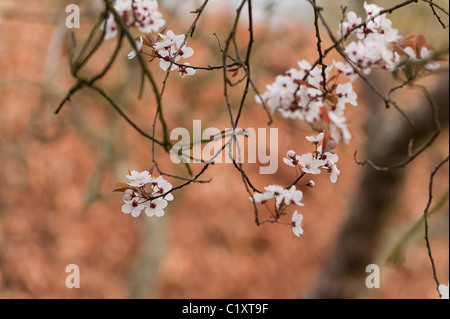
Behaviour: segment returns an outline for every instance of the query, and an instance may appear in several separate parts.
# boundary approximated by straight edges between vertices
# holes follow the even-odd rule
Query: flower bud
[[[314,187],[315,186],[315,182],[312,180],[311,180],[305,185],[309,187]]]
[[[294,151],[291,150],[289,151],[288,151],[286,156],[288,156],[286,157],[293,160],[294,158],[295,160],[296,154]]]

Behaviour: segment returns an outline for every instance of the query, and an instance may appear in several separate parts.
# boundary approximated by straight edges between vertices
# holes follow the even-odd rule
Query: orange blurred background
[[[229,163],[212,166],[202,178],[212,180],[211,184],[195,184],[176,192],[163,218],[132,217],[121,212],[121,194],[111,192],[116,182],[126,182],[127,169],[144,170],[150,168],[152,156],[151,143],[136,132],[99,96],[89,89],[78,92],[57,116],[54,111],[73,83],[68,64],[68,49],[71,31],[64,26],[66,1],[2,0],[0,7],[0,182],[0,298],[294,298],[306,295],[313,286],[343,224],[357,188],[362,168],[354,162],[353,153],[359,149],[362,158],[366,141],[365,125],[370,116],[366,104],[375,102],[360,96],[359,106],[346,109],[354,137],[350,145],[338,147],[340,175],[337,184],[330,184],[328,176],[317,176],[315,188],[300,187],[304,194],[304,234],[298,239],[287,226],[275,224],[256,226],[252,207],[238,171]],[[434,166],[448,154],[448,130],[446,129],[430,149],[408,166],[406,180],[378,255],[382,277],[380,289],[369,290],[354,298],[438,298],[423,237],[420,233],[407,247],[405,261],[399,266],[389,266],[384,262],[394,246],[409,227],[421,218],[428,199],[428,181]],[[260,10],[257,20],[253,61],[253,78],[261,91],[279,74],[292,67],[301,59],[315,61],[316,47],[312,25],[293,18],[299,12],[275,11],[267,16],[281,15],[280,22],[264,24],[264,11]],[[201,119],[203,127],[228,128],[229,122],[223,94],[222,72],[198,72],[196,76],[182,79],[173,73],[169,79],[163,102],[169,127],[191,127],[193,119]],[[100,84],[139,126],[150,133],[155,110],[154,98],[148,84],[142,99],[138,100],[140,77],[137,61],[126,59],[131,47],[125,42],[117,62]],[[221,40],[226,37],[234,17],[233,10],[218,10],[219,2],[212,0],[200,21],[193,39],[187,41],[196,53],[189,61],[192,65],[221,64],[221,58],[214,31]],[[282,163],[282,157],[290,149],[309,153],[310,145],[303,137],[315,134],[305,123],[287,121],[276,114],[273,126],[279,129],[279,171],[273,175],[258,175],[259,164],[245,165],[245,169],[258,189],[273,183],[288,184],[295,178],[291,169]],[[437,217],[432,220],[432,245],[439,277],[444,284],[448,282],[448,202]],[[448,48],[448,29],[442,38],[423,26],[429,21],[415,9],[393,16],[394,26],[409,32],[424,32],[435,46]],[[196,9],[198,1],[178,7],[160,0],[169,28],[180,34],[186,32],[193,18],[188,12]],[[75,1],[82,9],[81,28],[74,32],[80,46],[102,9],[101,2]],[[252,92],[247,102],[239,127],[267,127],[267,115],[254,100]],[[87,74],[93,75],[105,64],[115,45],[114,40],[108,40],[89,63]],[[65,284],[68,264],[76,264],[80,267],[81,289],[68,289]],[[435,199],[441,199],[448,190],[448,165],[436,176]],[[178,175],[186,173],[184,167],[173,164],[160,148],[157,157],[163,170]],[[329,4],[329,20],[336,26],[340,18],[336,4]],[[245,17],[238,31],[244,50],[248,35]],[[149,66],[161,86],[164,74],[154,62]],[[232,90],[232,103],[239,104],[241,86]],[[353,9],[361,5],[359,1],[343,1]],[[402,96],[412,97],[416,93],[405,90]],[[430,78],[425,83],[432,88],[436,81]],[[360,82],[357,92],[368,90]],[[386,87],[392,84],[390,78],[382,82]],[[413,17],[417,24],[406,23]],[[202,166],[193,164],[197,173]],[[304,5],[300,11],[312,10]],[[179,181],[169,180],[177,186]]]

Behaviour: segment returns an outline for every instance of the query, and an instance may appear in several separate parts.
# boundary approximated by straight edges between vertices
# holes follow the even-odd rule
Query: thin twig
[[[433,187],[434,177],[439,170],[443,165],[449,161],[449,155],[445,159],[436,166],[430,177],[429,188],[429,195],[428,200],[423,216],[425,227],[425,233],[424,238],[425,240],[429,258],[431,263],[433,273],[433,277],[436,284],[436,288],[440,296],[441,294],[439,290],[440,283],[437,276],[436,268],[433,256],[430,242],[429,237],[428,212],[432,202],[433,194]]]

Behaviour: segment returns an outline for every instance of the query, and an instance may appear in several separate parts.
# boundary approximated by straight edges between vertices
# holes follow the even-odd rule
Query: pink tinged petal
[[[168,204],[167,201],[161,198],[159,198],[152,202],[155,202],[158,208],[162,209],[166,208]]]
[[[154,210],[155,212],[155,210],[149,207],[146,207],[145,212],[145,214],[149,217],[153,217],[155,213]]]
[[[250,197],[250,200],[254,200],[257,203],[264,202],[273,198],[274,194],[274,193],[269,191],[261,194],[260,193],[256,193],[253,197],[254,198]]]
[[[306,186],[311,187],[315,187],[315,182],[312,180],[310,180],[306,185]]]
[[[334,165],[331,172],[330,176],[330,180],[332,183],[336,183],[337,181],[337,179],[340,173],[340,170],[338,170],[336,165]]]
[[[189,67],[191,65],[188,63],[184,63],[183,65],[178,68],[179,74],[181,78],[184,78],[186,76],[190,76],[195,74],[196,72],[197,71],[193,68]]]
[[[131,202],[127,202],[126,204],[122,206],[122,212],[126,214],[127,214],[131,213],[132,209],[133,209],[132,204]]]
[[[311,174],[316,175],[321,174],[321,170],[317,168],[313,168],[307,169],[308,168],[303,168],[303,171],[308,174]]]
[[[187,58],[191,57],[194,53],[194,50],[192,48],[188,47],[184,47],[180,52],[182,51],[183,52],[182,56],[183,58]]]
[[[136,177],[136,175],[140,174],[136,171],[132,171],[131,174],[132,175],[126,175],[127,178],[131,180],[135,179]]]
[[[168,194],[163,198],[167,201],[171,201],[175,198],[174,197],[170,192],[169,194]]]
[[[158,208],[156,209],[155,210],[155,216],[157,217],[161,217],[165,215],[164,211],[162,209]]]
[[[439,285],[438,289],[442,299],[449,299],[449,284],[446,285],[442,284],[440,285]]]
[[[132,51],[128,54],[128,58],[129,60],[134,59],[137,55],[136,51],[134,50]]]
[[[136,41],[136,47],[138,51],[138,53],[141,49],[143,44],[143,38],[141,37],[140,36],[138,41]],[[137,52],[135,50],[131,51],[128,55],[128,59],[132,59],[137,56]]]

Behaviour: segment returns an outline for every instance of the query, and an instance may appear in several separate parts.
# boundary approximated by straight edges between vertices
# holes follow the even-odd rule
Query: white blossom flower
[[[315,158],[314,157],[312,153],[308,153],[308,154],[301,155],[298,160],[299,160],[299,164],[303,167],[302,170],[304,173],[313,174],[321,174],[321,170],[319,169],[323,164],[324,166],[325,162],[317,159]]]
[[[188,47],[185,45],[181,49],[180,48],[178,53],[181,57],[186,59],[194,55],[194,50],[192,48]]]
[[[108,40],[117,36],[118,28],[115,20],[113,15],[111,13],[110,15],[101,26],[101,30],[105,32],[104,40]]]
[[[277,185],[272,185],[265,187],[265,190],[272,193],[275,198],[276,202],[276,206],[278,209],[283,205],[281,204],[288,205],[289,205],[290,199],[288,191],[282,187]]]
[[[160,67],[163,71],[167,71],[170,67],[170,71],[172,71],[178,69],[178,66],[172,62],[178,62],[181,58],[181,56],[177,56],[174,61],[172,60],[173,58],[171,54],[168,50],[162,50],[158,52],[161,57],[160,60]]]
[[[153,192],[152,196],[154,197],[159,196],[166,194],[168,194],[163,198],[168,201],[173,201],[174,197],[170,192],[173,186],[170,182],[166,181],[161,175],[157,179],[153,179],[152,182],[152,186]]]
[[[297,205],[298,206],[304,206],[304,204],[300,202],[303,198],[303,194],[302,191],[296,189],[295,185],[288,190],[284,192],[285,200],[286,201],[288,205],[293,204]]]
[[[284,163],[288,165],[289,166],[293,167],[297,167],[299,165],[298,158],[298,157],[294,151],[290,150],[291,151],[288,151],[286,156],[287,157],[283,158]]]
[[[136,196],[133,190],[129,189],[128,189],[124,192],[123,199],[125,202],[128,201],[132,200]]]
[[[438,288],[439,290],[440,296],[441,294],[441,299],[449,299],[449,284],[445,285],[444,284],[440,284]]]
[[[304,232],[303,228],[302,227],[303,215],[298,213],[299,212],[295,211],[292,217],[292,223],[291,221],[292,229],[292,230],[295,236],[300,237]]]
[[[179,49],[185,40],[185,38],[186,38],[184,34],[180,35],[175,35],[175,33],[171,30],[167,30],[166,35],[162,34],[159,34],[159,38],[160,36],[162,40],[154,44],[153,48],[157,50],[159,49],[163,49],[163,48],[167,49],[173,46],[174,44]]]
[[[354,92],[352,84],[350,82],[343,84],[339,84],[336,89],[336,93],[338,98],[338,104],[342,104],[344,105],[348,103],[349,103],[355,106],[357,105],[357,94]]]
[[[138,51],[136,52],[135,50],[131,51],[128,55],[128,59],[131,59],[135,58],[142,48],[143,42],[143,38],[141,37],[140,36],[138,41],[136,41],[136,47]]]
[[[190,76],[196,74],[196,70],[194,68],[190,67],[189,68],[190,64],[186,62],[181,66],[179,66],[178,71],[181,78],[183,78],[186,76]]]
[[[318,145],[324,138],[324,134],[323,132],[321,133],[316,136],[307,136],[306,139],[313,144]]]
[[[337,61],[333,60],[333,64],[338,71],[339,72],[343,74],[352,82],[356,80],[359,76],[355,71],[348,63],[344,63],[340,61]]]
[[[134,11],[134,15],[132,11],[131,14],[136,16],[136,25],[140,31],[146,33],[157,32],[165,25],[165,21],[162,15],[158,10],[158,2],[155,0],[134,0],[134,5],[133,9]]]
[[[329,117],[331,121],[329,129],[330,131],[330,135],[331,139],[338,143],[342,140],[343,140],[345,144],[348,144],[351,138],[351,134],[348,128],[346,123],[346,119],[344,116],[340,116],[333,112],[328,112],[328,117]]]
[[[143,200],[137,197],[136,197],[131,200],[127,201],[125,201],[125,203],[122,207],[122,212],[126,214],[130,214],[130,212],[133,217],[139,217],[142,211],[146,208],[145,204]]]
[[[306,185],[306,186],[311,187],[315,187],[315,183],[314,180],[310,180]]]
[[[425,64],[425,68],[428,70],[436,70],[440,68],[440,64],[436,61],[432,61],[432,59],[434,56],[434,51],[429,49],[424,46],[423,48],[422,46],[420,53],[421,59],[426,60],[424,61],[431,60]]]
[[[254,198],[250,197],[250,200],[254,200],[256,204],[257,203],[264,203],[273,198],[274,197],[274,193],[269,191],[270,192],[258,193],[254,194],[253,197]]]
[[[336,164],[335,163],[331,169],[330,174],[330,180],[332,183],[336,183],[337,181],[337,179],[340,174],[340,170],[338,169]]]
[[[180,77],[184,78],[187,76],[194,75],[196,72],[195,68],[191,67],[189,63],[186,62],[181,65],[177,62],[182,58],[186,59],[190,57],[194,54],[194,50],[186,45],[186,35],[176,35],[172,30],[168,30],[166,35],[162,34],[158,35],[163,39],[153,45],[154,50],[158,51],[160,58],[160,67],[166,72],[170,66],[170,71],[178,70]]]
[[[352,11],[349,11],[347,15],[347,20],[349,21],[345,21],[339,25],[338,34],[342,36],[344,36],[348,34],[353,28],[362,23],[362,19],[356,15],[356,13]],[[358,34],[363,32],[362,31],[360,28],[356,31]]]
[[[157,32],[166,24],[162,14],[158,10],[158,0],[116,0],[114,3],[114,7],[118,14],[123,18],[126,25],[131,25],[137,27],[143,33]],[[105,40],[113,38],[117,35],[118,27],[114,17],[111,13],[106,20],[106,23],[101,26],[101,30],[105,32]],[[135,19],[135,21],[131,21],[131,19]]]
[[[151,182],[152,179],[150,173],[147,171],[140,172],[140,173],[136,171],[132,171],[130,175],[126,175],[127,178],[132,181],[131,182],[127,184],[134,187],[143,187]]]
[[[151,217],[155,216],[157,217],[161,217],[165,215],[163,209],[167,207],[168,204],[166,200],[161,198],[160,198],[155,199],[150,201],[147,201],[145,207],[145,212],[147,216]]]

